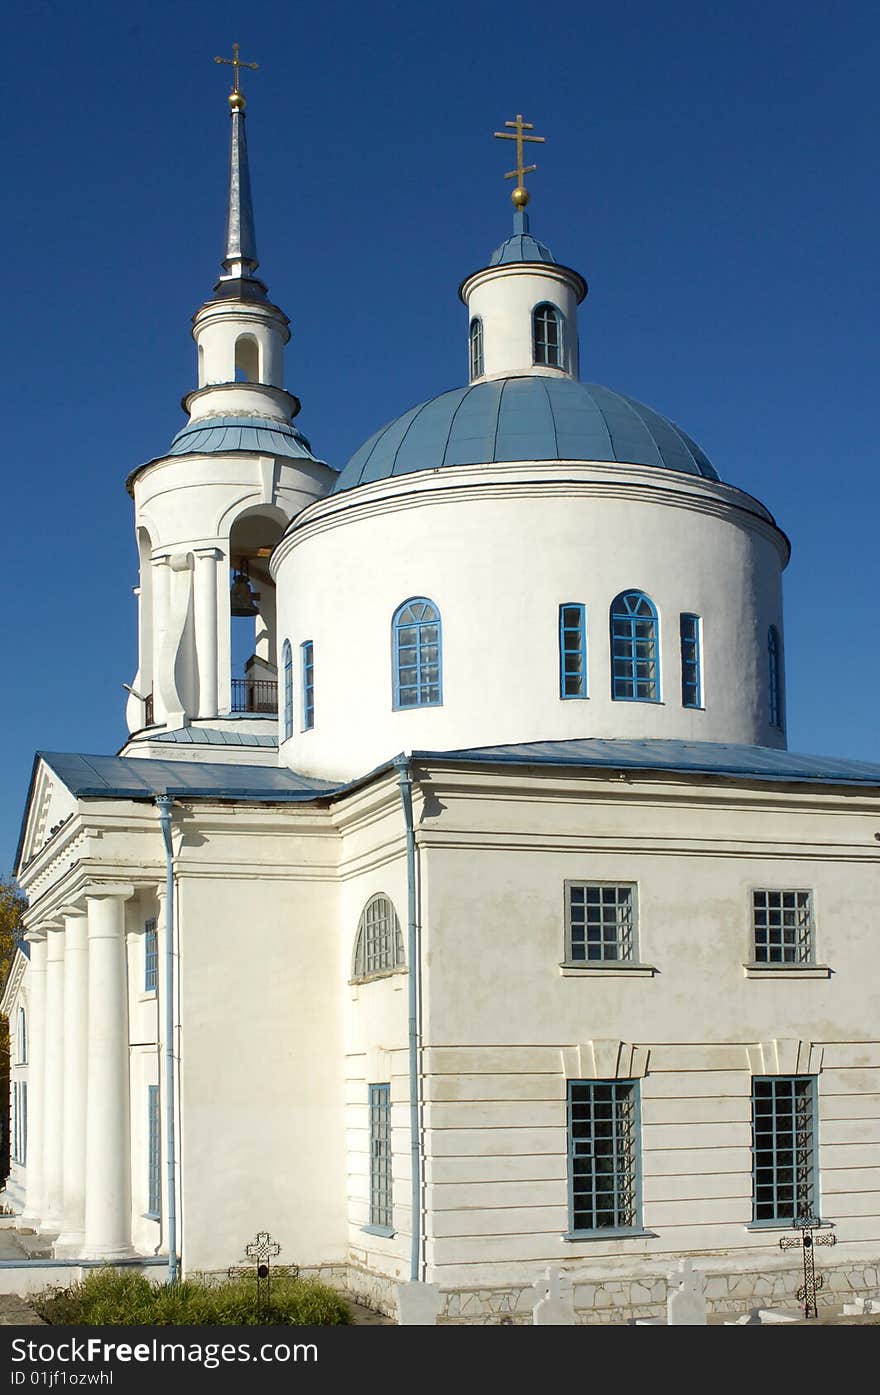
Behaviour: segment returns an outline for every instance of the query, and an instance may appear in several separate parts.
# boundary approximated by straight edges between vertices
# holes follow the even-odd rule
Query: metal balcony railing
[[[232,696],[231,711],[243,713],[276,713],[278,709],[278,682],[274,680],[244,678],[231,680]]]

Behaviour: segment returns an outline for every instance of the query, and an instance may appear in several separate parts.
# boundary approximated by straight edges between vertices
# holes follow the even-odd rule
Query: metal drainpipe
[[[166,857],[165,992],[166,1035],[165,1052],[166,1138],[167,1170],[167,1227],[168,1249],[168,1283],[175,1283],[179,1276],[177,1244],[175,1116],[174,1092],[175,1078],[173,1037],[174,907],[173,849],[171,831],[173,797],[159,794],[155,800],[158,810]]]
[[[412,784],[408,756],[398,756],[395,761],[406,827],[406,849],[408,904],[408,989],[409,1011],[408,1034],[412,1188],[411,1195],[412,1217],[412,1239],[410,1281],[416,1282],[420,1279],[421,1256],[421,1182],[422,1166],[420,1142],[419,1048],[418,1018],[419,982],[419,958],[417,924],[416,867],[412,798]]]

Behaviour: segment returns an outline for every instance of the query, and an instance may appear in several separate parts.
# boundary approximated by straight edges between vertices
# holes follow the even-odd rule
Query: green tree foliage
[[[0,876],[0,985],[5,985],[13,960],[16,946],[15,935],[20,926],[21,918],[27,903],[13,878]],[[0,1180],[5,1180],[9,1173],[10,1045],[10,1027],[6,1017],[0,1013]]]

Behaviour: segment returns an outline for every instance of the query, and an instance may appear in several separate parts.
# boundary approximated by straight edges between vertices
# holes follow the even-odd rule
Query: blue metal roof
[[[515,233],[493,251],[489,266],[519,262],[540,262],[557,265],[556,258],[548,248],[528,233]]]
[[[259,452],[282,457],[312,460],[323,464],[313,453],[309,441],[290,423],[283,423],[276,419],[253,416],[216,416],[188,422],[173,439],[168,455],[227,453],[237,451]]]
[[[337,783],[302,776],[286,768],[238,765],[66,753],[39,752],[37,758],[43,760],[76,798],[149,799],[159,794],[193,798],[214,798],[260,802],[294,802],[312,799],[340,788]]]
[[[352,456],[333,487],[337,493],[368,482],[439,467],[482,464],[498,461],[541,460],[616,461],[688,473],[717,481],[719,477],[700,447],[677,426],[650,408],[603,386],[548,376],[520,375],[484,382],[446,392],[411,409],[382,428]]]
[[[654,739],[634,740],[588,738],[492,746],[441,752],[412,751],[413,758],[510,765],[550,765],[642,770],[658,770],[752,779],[761,781],[857,785],[880,787],[880,765],[837,757],[805,755],[777,749],[738,744]]]
[[[278,743],[276,735],[222,729],[186,727],[154,734],[148,733],[142,739],[160,743],[224,746],[237,746],[255,748],[277,748]]]

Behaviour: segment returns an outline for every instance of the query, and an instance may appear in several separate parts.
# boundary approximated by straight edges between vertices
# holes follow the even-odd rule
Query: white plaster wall
[[[484,374],[477,381],[522,372],[541,375],[578,377],[579,366],[577,309],[579,281],[562,268],[522,263],[513,263],[480,271],[465,282],[462,291],[470,318],[479,317],[483,322]],[[563,316],[563,365],[560,369],[535,365],[533,357],[532,314],[535,306],[546,301],[553,303]]]
[[[780,1042],[781,1073],[818,1074],[821,1214],[835,1225],[837,1265],[875,1253],[880,1237],[880,1046],[880,989],[867,973],[880,880],[873,844],[877,796],[690,786],[683,781],[509,778],[499,793],[497,770],[444,776],[431,770],[432,813],[421,820],[419,839],[423,871],[425,1099],[429,1279],[449,1288],[517,1284],[549,1262],[565,1265],[576,1282],[595,1283],[599,1272],[631,1281],[690,1251],[709,1272],[743,1271],[741,1296],[761,1297],[755,1285],[782,1231],[751,1231],[750,1075],[774,1072],[754,1044]],[[641,1150],[644,1238],[567,1241],[566,1079],[607,1076],[578,1064],[577,1044],[591,1041],[629,1044],[620,1076],[641,1075]],[[563,975],[565,878],[637,883],[640,959],[657,971],[647,978],[612,970]],[[814,892],[817,959],[831,974],[804,978],[787,971],[749,978],[751,888],[805,886]]]
[[[403,749],[435,750],[580,737],[658,737],[785,746],[784,734],[769,726],[767,631],[772,622],[782,634],[781,570],[786,556],[785,543],[760,506],[727,486],[639,467],[561,464],[525,466],[489,466],[407,476],[331,497],[310,509],[286,535],[274,553],[280,640],[290,639],[296,663],[294,733],[281,747],[281,759],[300,771],[335,778],[358,776]],[[646,591],[659,610],[661,702],[611,701],[608,607],[616,595],[629,587]],[[443,626],[443,705],[393,711],[391,624],[396,607],[413,596],[428,596],[440,609]],[[575,601],[587,607],[589,698],[563,701],[559,694],[559,604]],[[705,709],[683,708],[681,700],[679,614],[686,611],[702,616]],[[301,643],[314,643],[315,726],[301,731]]]

